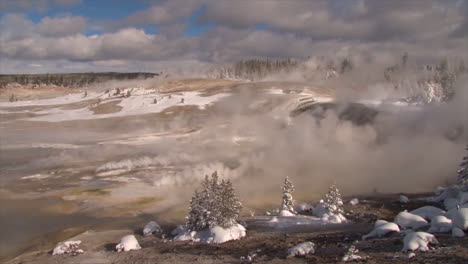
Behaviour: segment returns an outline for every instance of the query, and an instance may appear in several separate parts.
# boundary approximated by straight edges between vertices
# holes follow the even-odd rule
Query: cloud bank
[[[417,1],[381,1],[359,0],[305,1],[255,0],[249,1],[211,0],[196,0],[148,1],[148,7],[123,17],[104,20],[86,17],[86,13],[77,15],[63,14],[56,16],[44,16],[36,23],[23,13],[24,9],[44,9],[54,5],[67,6],[90,3],[79,1],[44,1],[3,1],[0,6],[5,12],[0,18],[0,69],[1,73],[41,71],[45,72],[70,71],[69,67],[77,69],[84,68],[88,70],[136,70],[159,71],[168,61],[172,65],[182,65],[188,61],[212,64],[228,63],[247,57],[289,57],[302,59],[310,56],[343,57],[353,56],[359,61],[374,63],[394,63],[405,52],[409,53],[412,59],[424,62],[434,62],[444,56],[467,59],[466,45],[468,38],[468,1],[445,1],[437,0]],[[112,66],[97,66],[96,61],[118,61],[125,63]],[[31,67],[27,65],[42,65],[42,67]]]

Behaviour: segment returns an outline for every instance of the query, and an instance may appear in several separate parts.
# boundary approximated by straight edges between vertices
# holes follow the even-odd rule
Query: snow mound
[[[282,210],[279,212],[279,216],[287,217],[291,216],[295,216],[296,215],[288,210]]]
[[[400,232],[400,230],[397,224],[383,220],[377,220],[374,225],[374,229],[368,234],[363,236],[362,239],[365,240],[371,238],[378,237],[382,237],[391,232]]]
[[[458,209],[456,214],[452,221],[453,221],[453,226],[462,230],[468,230],[468,208],[461,208],[459,209]]]
[[[428,231],[430,233],[445,233],[450,232],[450,231],[452,228],[452,220],[449,219],[444,216],[440,216],[440,215],[434,217],[431,222],[431,226]]]
[[[456,216],[458,214],[458,210],[464,208],[468,208],[468,203],[466,204],[464,204],[459,207],[461,208],[458,208],[456,207],[448,211],[446,211],[448,212],[444,215],[448,218],[453,220]]]
[[[454,227],[452,230],[452,237],[464,237],[465,235],[465,233],[461,229]]]
[[[148,224],[147,223],[143,229],[143,235],[145,236],[149,236],[152,234],[157,234],[162,233],[162,230],[159,224],[154,221],[150,221]]]
[[[122,238],[119,244],[116,245],[116,248],[117,252],[125,251],[126,252],[132,250],[137,250],[141,249],[141,247],[138,242],[134,235],[127,235]]]
[[[327,214],[321,219],[329,223],[335,224],[346,223],[347,221],[347,219],[341,214],[333,214],[329,215]]]
[[[328,211],[325,203],[322,200],[314,207],[313,211],[313,215],[321,218],[326,215],[327,215]]]
[[[432,206],[424,206],[409,212],[412,214],[420,216],[425,219],[428,220],[432,220],[434,217],[439,216],[443,216],[447,212],[439,208]]]
[[[405,204],[409,202],[409,198],[407,196],[401,195],[400,194],[399,201],[399,202]]]
[[[464,204],[468,202],[468,192],[460,192],[458,195],[458,204]]]
[[[406,235],[403,240],[404,244],[402,251],[407,252],[408,250],[415,251],[417,250],[422,251],[428,251],[429,249],[428,245],[429,243],[434,244],[438,244],[438,242],[434,235],[424,232],[413,232]]]
[[[448,198],[444,200],[444,206],[446,210],[450,210],[457,207],[458,203],[459,200],[455,198]]]
[[[72,254],[74,255],[78,254],[82,254],[84,252],[80,249],[78,249],[78,248],[81,243],[80,239],[76,241],[68,241],[59,243],[54,249],[52,253],[52,255]]]
[[[349,203],[354,206],[355,205],[359,204],[359,200],[356,198],[352,198],[354,199],[351,199]]]
[[[394,222],[404,229],[410,228],[413,229],[418,229],[426,226],[429,225],[427,221],[423,218],[421,216],[410,213],[405,210],[405,211],[401,212],[395,217]]]
[[[315,252],[315,244],[311,242],[305,242],[288,249],[288,257],[307,256],[305,255],[314,254]]]
[[[305,203],[300,203],[302,204],[298,204],[295,208],[296,212],[312,212],[313,210],[313,206],[309,204]]]
[[[225,228],[218,226],[211,227],[203,230],[197,231],[191,231],[184,227],[178,227],[171,233],[175,236],[173,240],[176,241],[190,241],[210,243],[222,243],[233,240],[237,240],[241,238],[246,236],[246,228],[239,224],[235,224],[233,227]]]

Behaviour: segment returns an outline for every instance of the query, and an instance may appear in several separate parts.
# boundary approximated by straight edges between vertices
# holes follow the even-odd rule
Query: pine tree
[[[456,172],[458,172],[457,183],[460,184],[464,184],[468,183],[468,155],[464,157],[462,162],[460,165],[460,169]],[[466,149],[468,152],[468,146],[467,144]]]
[[[292,195],[295,189],[292,183],[290,182],[288,177],[286,177],[283,184],[282,191],[282,210],[286,210],[292,212],[290,213],[295,213],[294,208],[294,201]]]
[[[209,178],[207,174],[202,184],[203,190],[200,192],[196,191],[190,202],[189,212],[186,225],[188,230],[195,231],[202,230],[210,227],[219,226],[224,228],[228,228],[234,225],[238,219],[242,208],[242,204],[235,194],[231,181],[228,180],[219,182],[217,172],[214,172]]]
[[[342,206],[343,206],[343,202],[339,190],[335,184],[333,184],[326,195],[325,206],[327,210],[330,215],[335,214],[333,215],[343,214],[344,212]]]

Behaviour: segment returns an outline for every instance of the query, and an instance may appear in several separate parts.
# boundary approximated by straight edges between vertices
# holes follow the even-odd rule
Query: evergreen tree
[[[282,188],[282,205],[281,210],[286,210],[292,212],[290,213],[295,213],[294,208],[294,201],[292,195],[292,194],[294,191],[295,190],[293,184],[290,182],[288,177],[286,177]]]
[[[339,190],[335,184],[333,184],[330,188],[325,198],[325,206],[327,210],[330,215],[335,214],[335,215],[342,214],[344,213],[343,208],[343,202]]]
[[[460,165],[460,169],[456,172],[458,172],[457,183],[460,184],[464,184],[468,183],[468,155],[464,157],[462,162]],[[466,149],[468,152],[468,146],[467,144]]]
[[[235,194],[231,181],[228,180],[219,182],[217,172],[214,172],[209,178],[207,174],[202,184],[203,190],[200,192],[196,191],[190,202],[190,207],[186,225],[189,230],[194,231],[202,230],[210,227],[219,226],[224,228],[228,228],[234,225],[238,219],[242,208],[242,204]]]

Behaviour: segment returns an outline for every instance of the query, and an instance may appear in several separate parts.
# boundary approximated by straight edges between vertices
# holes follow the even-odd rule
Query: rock
[[[154,221],[150,221],[148,224],[147,223],[143,229],[143,235],[145,236],[149,236],[153,234],[158,234],[162,233],[162,230],[159,224]]]
[[[141,247],[138,242],[134,235],[127,235],[122,238],[119,244],[116,245],[116,248],[117,252],[125,251],[126,252],[132,250],[137,250],[141,249]]]

